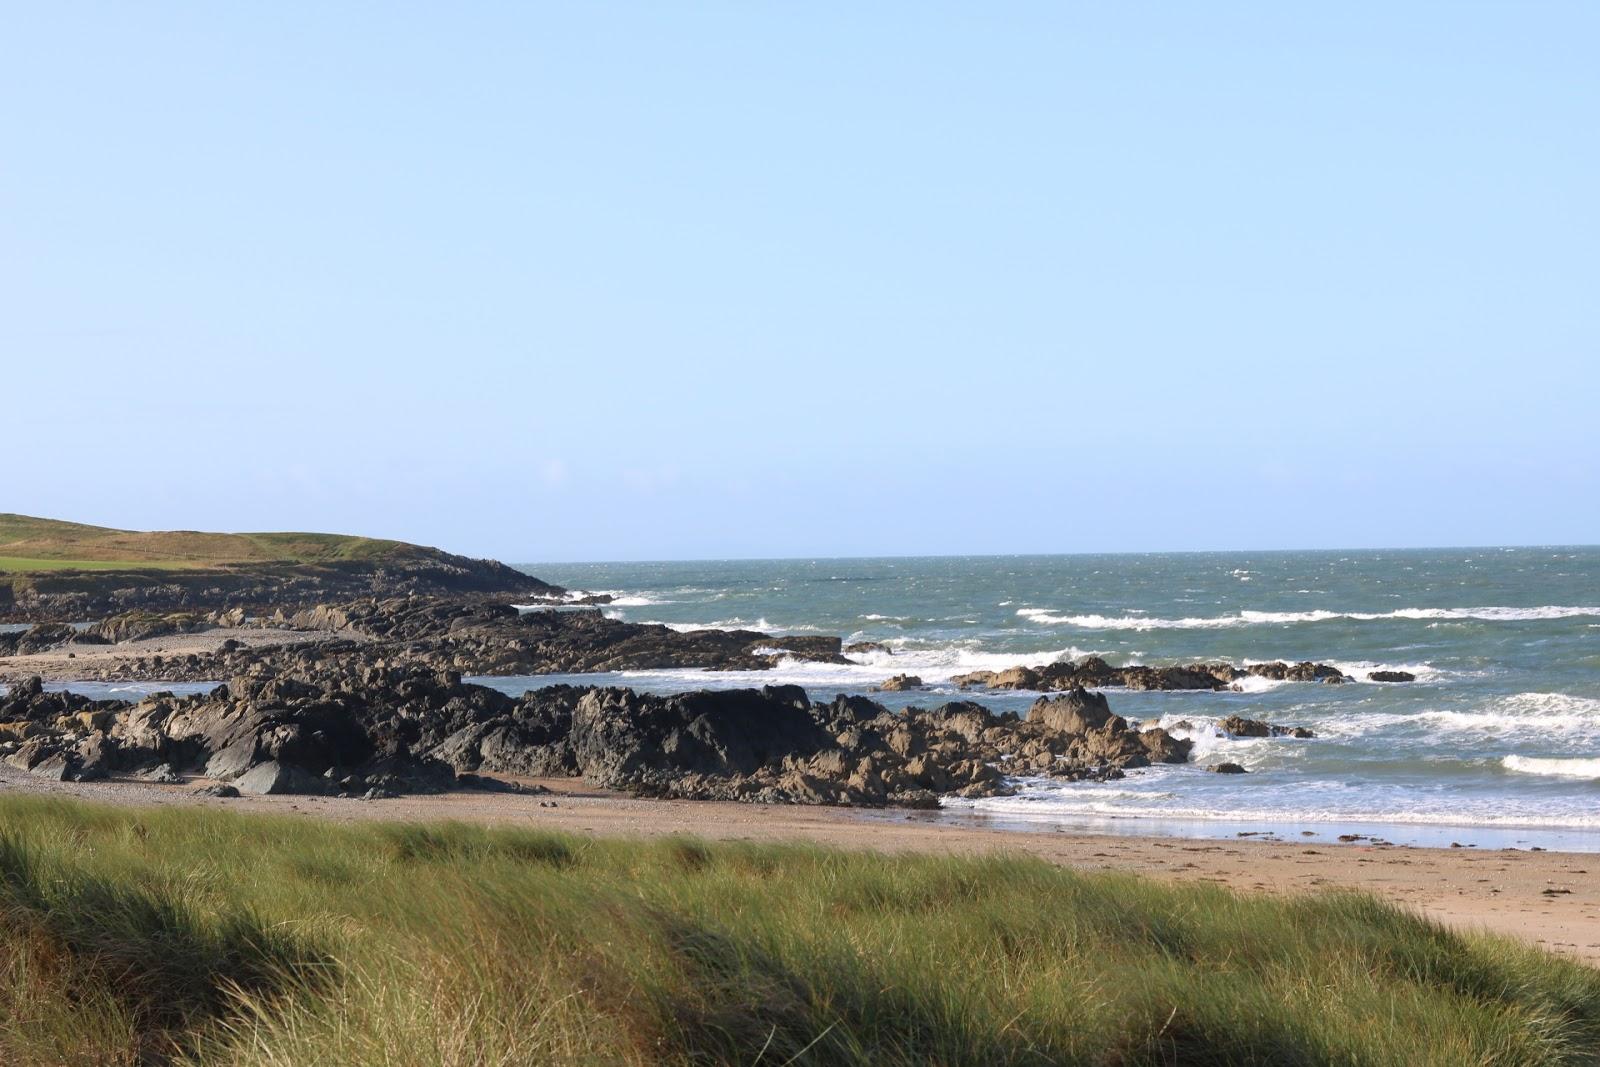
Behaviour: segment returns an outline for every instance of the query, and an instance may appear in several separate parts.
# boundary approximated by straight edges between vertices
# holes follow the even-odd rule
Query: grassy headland
[[[497,562],[457,556],[435,548],[400,541],[324,533],[213,533],[190,531],[138,532],[11,514],[0,514],[0,621],[76,621],[134,610],[171,611],[246,607],[256,610],[298,606],[364,596],[498,593],[535,596],[557,594],[561,591]]]
[[[806,1063],[811,1064],[1259,1063],[1470,1064],[1593,1063],[1600,1050],[1600,972],[1511,942],[1454,934],[1365,896],[1268,897],[1068,871],[1024,858],[889,857],[805,847],[593,839],[446,824],[355,825],[188,810],[125,810],[13,797],[0,801],[0,1061],[10,1064],[181,1062],[228,1064]]]
[[[0,570],[171,568],[195,568],[254,563],[322,563],[336,561],[369,561],[423,558],[438,551],[399,541],[323,533],[214,533],[191,531],[129,531],[13,514],[0,514]]]

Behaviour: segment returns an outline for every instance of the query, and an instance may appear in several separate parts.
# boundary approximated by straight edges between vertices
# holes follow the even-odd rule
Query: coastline
[[[513,825],[596,836],[642,838],[676,835],[760,842],[798,841],[889,853],[918,852],[941,854],[1021,853],[1077,869],[1131,873],[1173,882],[1210,882],[1243,892],[1289,894],[1334,890],[1361,890],[1413,909],[1448,926],[1514,937],[1600,967],[1600,877],[1600,855],[1511,849],[1430,848],[1312,840],[1211,839],[1023,830],[946,822],[919,812],[636,798],[563,779],[527,780],[551,791],[535,795],[467,791],[376,800],[299,795],[250,796],[222,800],[195,795],[192,787],[122,781],[53,783],[0,764],[0,792],[68,797],[117,806],[189,805],[335,820],[456,821],[484,825]]]

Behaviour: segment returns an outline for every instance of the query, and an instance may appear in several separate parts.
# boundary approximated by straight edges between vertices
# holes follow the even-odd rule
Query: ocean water
[[[1115,664],[1309,659],[1333,664],[1360,680],[1343,686],[1252,681],[1243,693],[1148,693],[1108,690],[1113,710],[1149,725],[1188,722],[1196,744],[1193,764],[1133,771],[1121,782],[1067,784],[1021,778],[1016,797],[949,803],[939,818],[1047,829],[1142,831],[1217,836],[1256,831],[1322,837],[1357,831],[1399,842],[1600,849],[1600,550],[1593,548],[1114,555],[529,565],[523,569],[570,588],[614,593],[608,615],[678,627],[743,627],[777,633],[831,633],[892,648],[849,667],[788,662],[765,672],[662,671],[485,680],[509,692],[557,681],[621,684],[658,692],[794,681],[824,700],[837,692],[863,692],[896,672],[919,675],[931,690],[878,697],[895,706],[968,697],[1024,711],[1037,693],[960,694],[948,681],[958,673],[1096,654]],[[1234,739],[1219,735],[1215,721],[1234,714],[1314,729],[1316,739]],[[1414,684],[1365,682],[1366,671],[1388,668],[1416,673]],[[1245,765],[1248,775],[1215,775],[1204,768],[1225,760]]]

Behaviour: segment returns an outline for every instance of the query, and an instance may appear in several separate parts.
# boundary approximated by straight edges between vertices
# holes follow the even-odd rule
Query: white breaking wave
[[[752,620],[741,617],[735,617],[703,623],[686,623],[662,622],[654,620],[641,620],[641,625],[664,625],[670,629],[682,633],[688,633],[706,630],[751,630],[766,633],[788,633],[806,631],[814,631],[818,628],[807,626],[778,626],[761,617]]]
[[[1292,684],[1285,681],[1277,680],[1264,677],[1248,675],[1237,679],[1230,684],[1230,689],[1244,693],[1262,693],[1286,684]]]
[[[1600,758],[1540,758],[1508,755],[1501,762],[1506,769],[1516,772],[1536,775],[1590,779],[1600,779]]]
[[[1021,659],[1037,664],[1060,658],[1080,658],[1091,653],[1074,648],[1025,653],[989,653],[958,645],[851,655],[860,662],[834,664],[806,661],[783,655],[772,668],[747,671],[714,671],[686,668],[629,671],[586,676],[587,684],[622,684],[644,689],[660,688],[667,692],[706,688],[739,688],[794,683],[808,688],[865,691],[900,673],[920,677],[926,687],[943,692],[928,693],[926,698],[935,702],[957,698],[950,681],[954,676],[980,670],[995,670],[1013,666]],[[982,693],[975,696],[991,702],[1002,694]],[[774,648],[757,651],[782,652]]]
[[[1352,680],[1358,682],[1367,682],[1369,673],[1381,671],[1394,672],[1405,672],[1414,675],[1418,682],[1432,682],[1448,677],[1452,674],[1426,663],[1382,663],[1371,661],[1357,661],[1323,660],[1327,665],[1335,667]]]
[[[1415,713],[1369,713],[1331,717],[1315,725],[1320,737],[1350,738],[1377,733],[1397,727],[1422,727],[1435,734],[1452,734],[1451,744],[1496,742],[1520,733],[1545,743],[1556,741],[1579,743],[1600,730],[1600,700],[1557,693],[1523,693],[1499,699],[1490,710],[1465,711],[1451,710],[1428,710]]]
[[[1013,796],[965,800],[947,797],[941,803],[946,808],[1036,819],[1090,818],[1273,822],[1291,824],[1316,823],[1367,823],[1543,829],[1600,827],[1600,816],[1586,799],[1500,796],[1479,798],[1433,795],[1408,788],[1341,780],[1306,781],[1272,772],[1241,779],[1221,779],[1192,764],[1179,767],[1159,767],[1133,772],[1112,791],[1094,782],[1063,782],[1031,777],[1013,778],[1020,791]],[[1249,765],[1270,766],[1269,754],[1308,750],[1290,742],[1242,739],[1218,742],[1217,756]]]
[[[1300,807],[1289,805],[1219,807],[1128,802],[1122,796],[1098,795],[1086,790],[1079,793],[1025,794],[1009,797],[968,800],[942,798],[943,808],[1049,819],[1065,816],[1145,819],[1280,823],[1288,824],[1367,823],[1411,825],[1500,827],[1526,829],[1600,828],[1600,816],[1571,810],[1542,812],[1529,809],[1513,813],[1480,809],[1425,810],[1376,806]]]
[[[612,598],[605,606],[612,607],[629,607],[650,606],[673,603],[677,601],[657,598],[646,594],[629,594],[615,590],[567,590],[560,599],[563,604],[576,604],[594,596],[608,596]],[[547,602],[533,604],[512,604],[520,611],[533,611],[551,607]]]
[[[1237,614],[1206,617],[1161,618],[1138,615],[1066,614],[1043,608],[1017,609],[1016,615],[1047,625],[1067,625],[1093,629],[1113,629],[1142,631],[1164,629],[1215,629],[1257,625],[1310,623],[1337,620],[1374,621],[1398,619],[1425,620],[1531,621],[1600,616],[1600,606],[1572,606],[1551,605],[1527,608],[1496,606],[1461,608],[1404,608],[1378,613],[1319,610],[1281,612],[1242,610]]]

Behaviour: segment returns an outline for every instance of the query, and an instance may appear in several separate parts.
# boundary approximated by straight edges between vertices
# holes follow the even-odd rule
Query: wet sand
[[[162,786],[134,782],[50,783],[0,763],[0,795],[27,793],[63,795],[119,805],[198,805],[332,819],[455,820],[483,824],[516,825],[583,834],[635,837],[687,834],[725,840],[806,841],[844,848],[965,854],[1003,851],[1030,855],[1077,869],[1121,871],[1176,881],[1210,881],[1248,892],[1293,893],[1338,888],[1361,889],[1415,909],[1449,925],[1513,936],[1600,966],[1600,854],[1504,849],[1448,849],[1301,841],[1216,840],[1025,831],[940,821],[919,813],[637,799],[586,787],[567,779],[541,781],[549,796],[469,792],[373,801],[295,796],[216,799],[193,796],[194,785]]]

